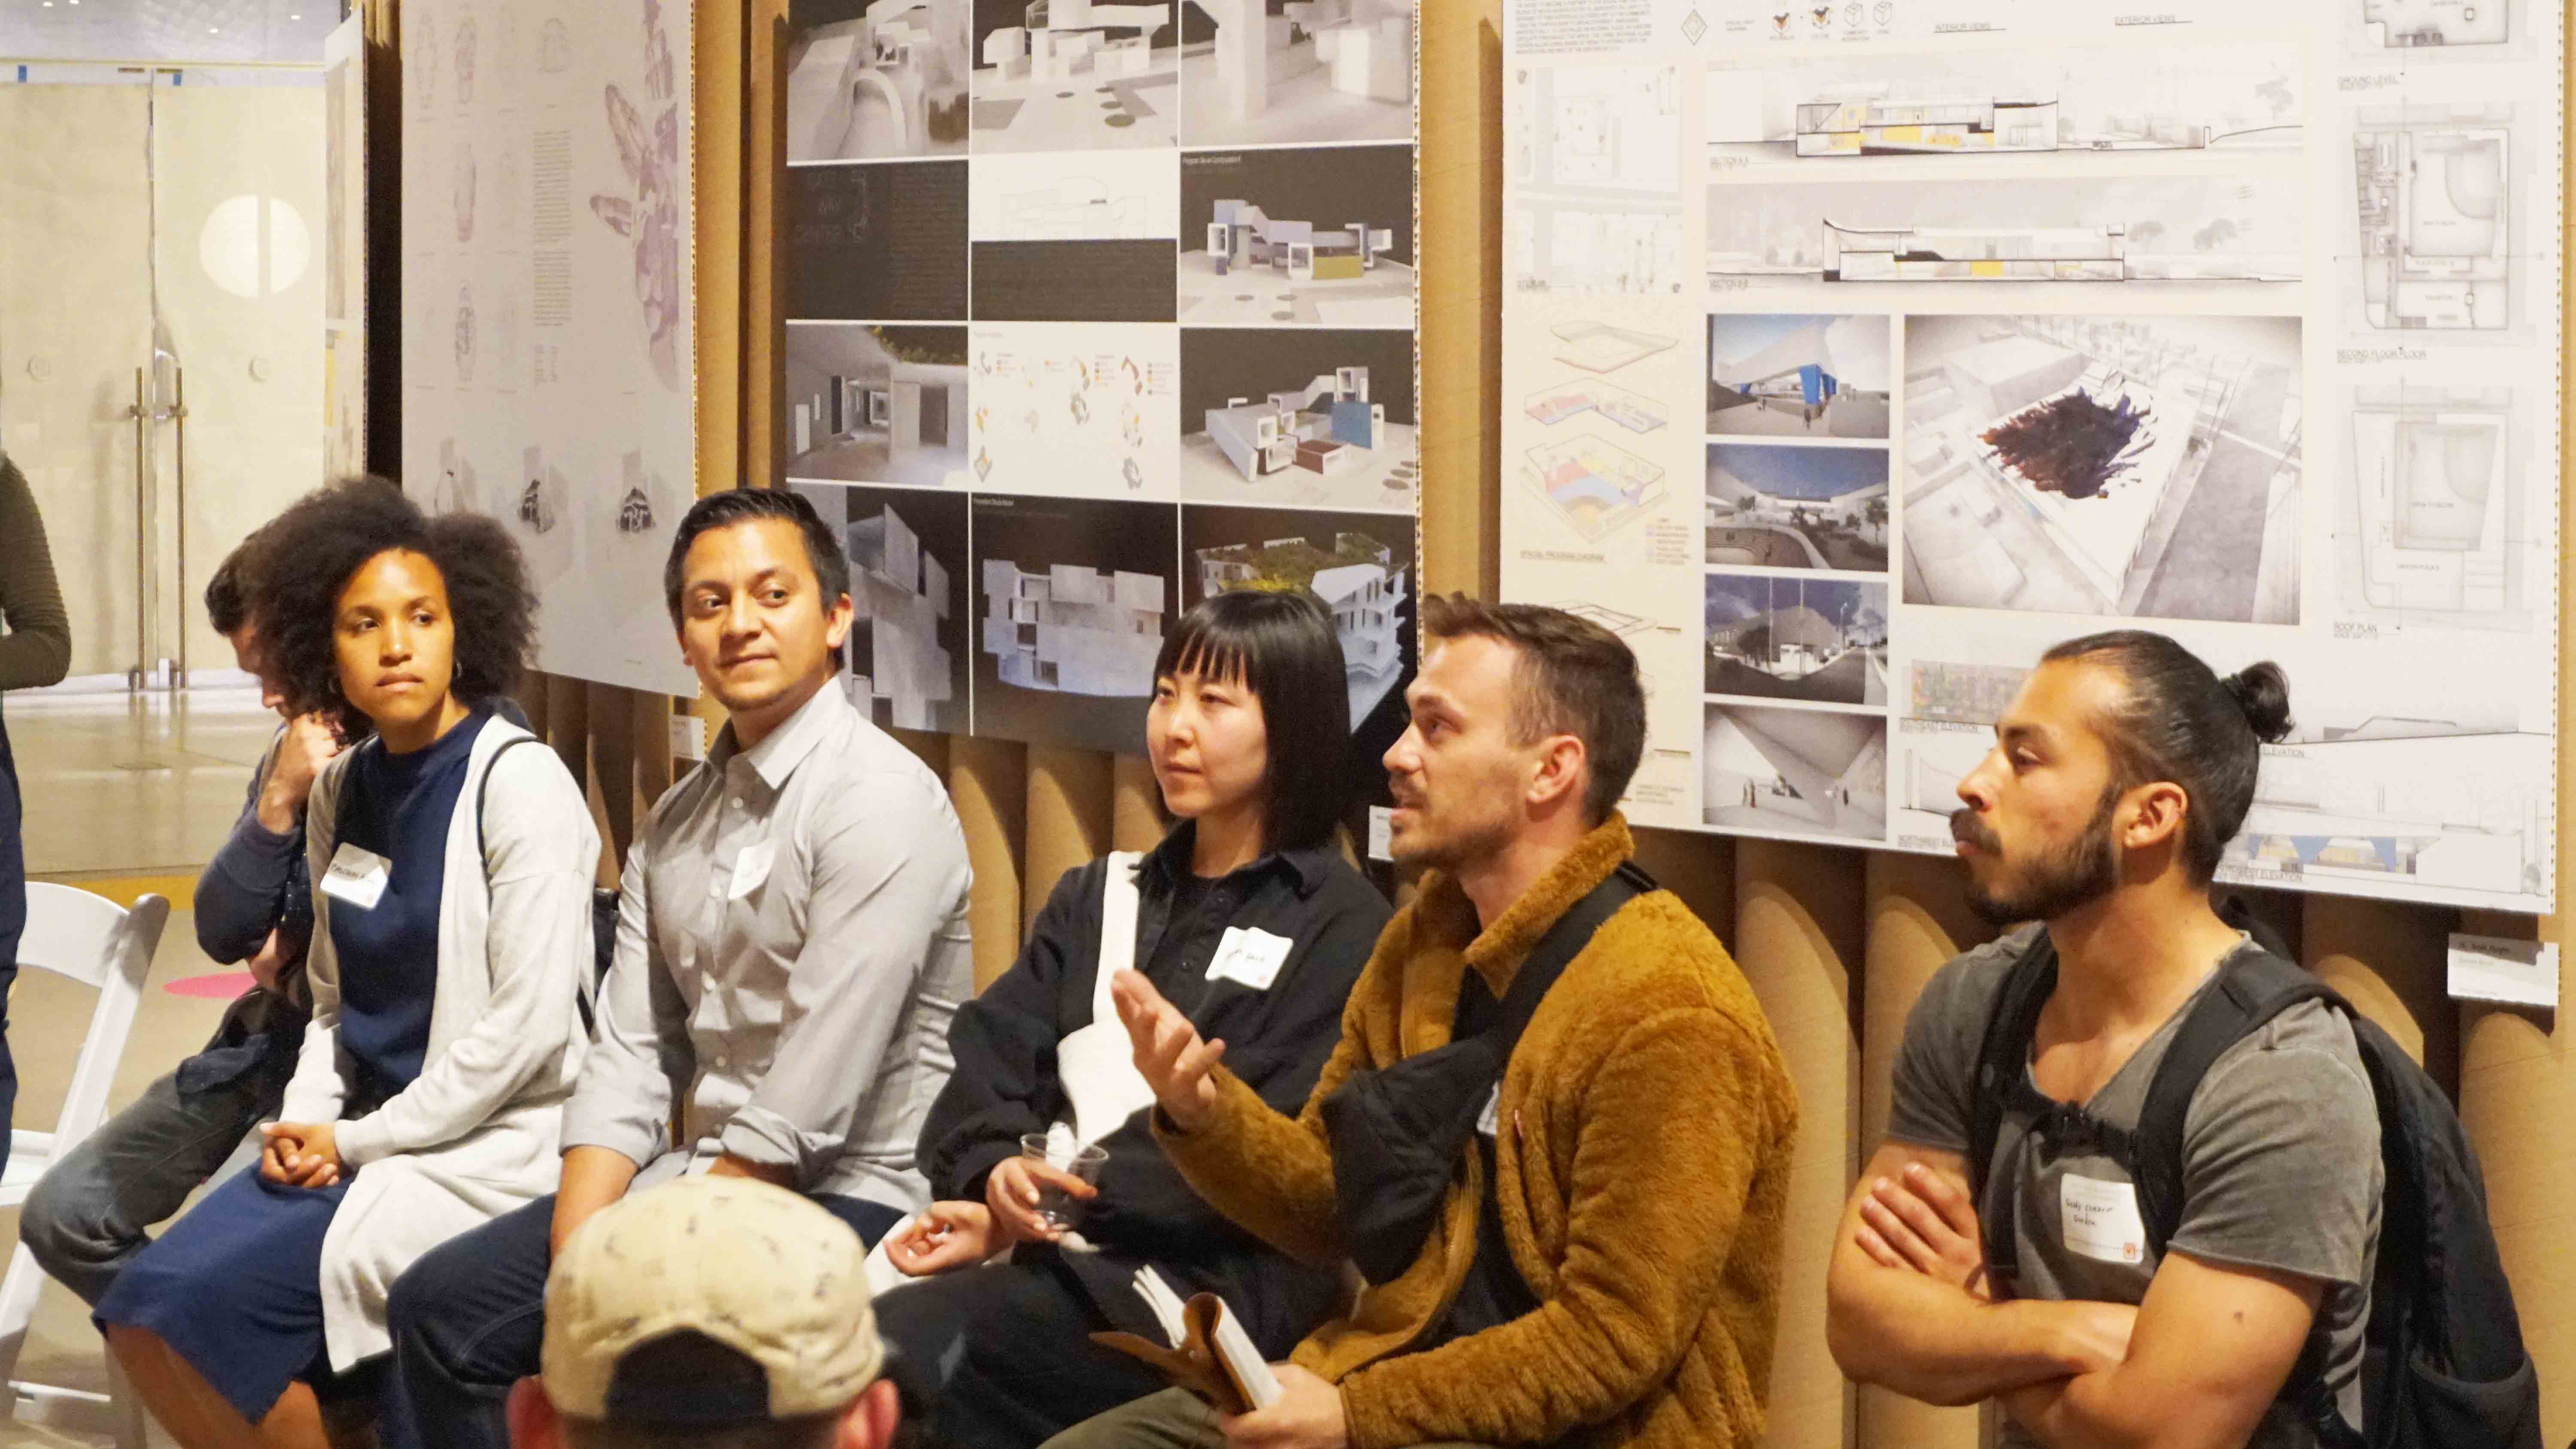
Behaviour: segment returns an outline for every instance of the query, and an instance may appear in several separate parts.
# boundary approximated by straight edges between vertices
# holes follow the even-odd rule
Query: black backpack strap
[[[2018,1268],[2010,1200],[1993,1201],[1989,1194],[1991,1169],[2004,1115],[2009,1106],[2031,1107],[2022,1094],[2037,1095],[2028,1083],[2027,1062],[2039,1015],[2055,989],[2058,958],[2051,938],[2043,928],[2007,974],[1989,1015],[1971,1097],[1967,1152],[1970,1192],[1978,1205],[1989,1271],[2008,1281]],[[2043,1096],[2034,1110],[2044,1111],[2052,1105]]]
[[[2286,1009],[2302,1001],[2323,1000],[2351,1014],[2349,1006],[2317,977],[2257,943],[2257,950],[2232,955],[2178,1029],[2152,1079],[2140,1113],[2131,1164],[2147,1239],[2159,1258],[2180,1225],[2183,1207],[2183,1146],[2189,1104],[2204,1075],[2221,1055]]]
[[[1479,1038],[1493,1047],[1496,1063],[1507,1063],[1514,1046],[1551,986],[1606,921],[1632,899],[1660,888],[1650,875],[1632,861],[1626,861],[1557,919],[1533,946],[1514,975],[1496,1020]]]
[[[531,734],[505,741],[495,749],[477,783],[476,816],[479,848],[488,853],[488,832],[485,827],[486,817],[485,808],[492,775],[497,769],[502,756],[512,749],[524,744],[543,744]]]

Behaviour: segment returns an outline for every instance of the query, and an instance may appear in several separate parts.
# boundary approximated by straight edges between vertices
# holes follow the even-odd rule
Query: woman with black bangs
[[[308,494],[271,525],[255,625],[293,713],[323,712],[356,744],[322,769],[308,801],[307,853],[317,898],[307,971],[315,1008],[279,1122],[266,1125],[262,1161],[217,1189],[122,1270],[96,1316],[146,1407],[185,1446],[327,1445],[322,1399],[386,1350],[384,1295],[403,1269],[436,1244],[551,1191],[557,1171],[558,1121],[586,1043],[577,1003],[593,959],[589,887],[601,849],[582,796],[553,752],[493,713],[532,647],[535,606],[516,547],[492,520],[466,514],[429,518],[382,480],[356,479]]]
[[[1338,1275],[1289,1260],[1210,1210],[1159,1150],[1144,1114],[1152,1103],[1108,994],[1109,977],[1132,964],[1183,1003],[1205,1037],[1227,1041],[1226,1066],[1280,1111],[1299,1110],[1339,1037],[1341,1009],[1389,914],[1388,904],[1339,852],[1335,826],[1346,791],[1349,723],[1344,661],[1326,612],[1306,593],[1237,592],[1198,604],[1162,646],[1147,723],[1148,748],[1166,808],[1180,821],[1152,852],[1112,854],[1062,877],[1013,968],[958,1013],[949,1036],[956,1069],[926,1122],[919,1159],[939,1202],[888,1237],[883,1255],[912,1282],[880,1297],[876,1315],[928,1444],[1029,1449],[1060,1430],[1166,1384],[1139,1362],[1089,1342],[1090,1332],[1116,1327],[1163,1342],[1164,1331],[1133,1285],[1139,1268],[1151,1266],[1180,1297],[1206,1290],[1226,1299],[1267,1358],[1279,1359],[1338,1303]],[[1023,1135],[1107,1148],[1096,1187],[1021,1155]],[[1037,1211],[1042,1186],[1079,1201],[1070,1229]]]

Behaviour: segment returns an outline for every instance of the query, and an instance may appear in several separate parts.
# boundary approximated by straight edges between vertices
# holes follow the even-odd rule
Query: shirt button
[[[745,809],[745,801],[743,797],[737,796],[731,799],[731,807],[737,810]]]

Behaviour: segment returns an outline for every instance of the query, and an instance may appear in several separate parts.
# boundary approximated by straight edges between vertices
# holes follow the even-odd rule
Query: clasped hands
[[[337,1150],[334,1123],[294,1123],[281,1121],[261,1124],[259,1130],[265,1140],[260,1159],[260,1172],[265,1179],[276,1184],[319,1189],[339,1185],[349,1174]]]

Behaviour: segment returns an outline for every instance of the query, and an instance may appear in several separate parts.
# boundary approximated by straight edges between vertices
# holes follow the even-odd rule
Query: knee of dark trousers
[[[461,1347],[451,1329],[477,1326],[452,1324],[441,1307],[456,1300],[455,1293],[477,1265],[471,1252],[458,1252],[463,1240],[451,1240],[418,1259],[395,1280],[387,1295],[387,1328],[397,1347],[414,1342],[441,1354]]]
[[[74,1268],[98,1264],[114,1257],[127,1245],[112,1239],[95,1212],[83,1212],[84,1196],[57,1171],[40,1176],[21,1208],[19,1229],[21,1241],[50,1276],[63,1277],[58,1265]]]

